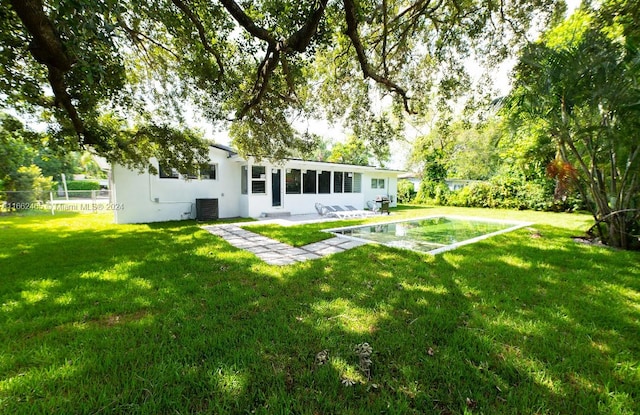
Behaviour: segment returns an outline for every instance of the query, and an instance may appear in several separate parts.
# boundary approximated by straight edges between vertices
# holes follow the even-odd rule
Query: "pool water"
[[[532,224],[528,223],[500,221],[476,218],[466,218],[446,216],[440,216],[395,222],[374,224],[334,229],[328,231],[339,236],[372,242],[394,247],[408,249],[420,252],[438,253],[499,234],[511,231]]]

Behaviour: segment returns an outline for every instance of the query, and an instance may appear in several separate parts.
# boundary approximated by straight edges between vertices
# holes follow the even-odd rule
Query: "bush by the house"
[[[408,203],[412,201],[416,194],[413,183],[407,180],[399,180],[397,186],[397,195],[399,203]]]
[[[526,209],[548,211],[571,211],[583,209],[584,206],[580,198],[575,195],[568,197],[563,200],[553,200],[553,182],[547,182],[529,181],[515,177],[507,177],[501,176],[486,182],[477,182],[456,191],[451,191],[446,194],[446,198],[440,193],[428,186],[425,186],[425,193],[431,190],[431,198],[419,199],[421,203],[445,204],[450,206],[516,209]]]
[[[415,198],[415,202],[424,204],[433,203],[439,205],[447,205],[449,196],[451,192],[444,181],[424,180],[420,183],[420,187]]]

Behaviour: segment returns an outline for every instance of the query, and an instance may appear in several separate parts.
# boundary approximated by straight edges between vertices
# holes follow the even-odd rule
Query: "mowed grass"
[[[457,414],[461,413],[510,414],[640,414],[640,254],[578,244],[570,239],[592,223],[588,216],[526,212],[459,209],[400,209],[393,218],[443,213],[533,221],[536,225],[435,256],[370,245],[312,261],[284,267],[269,266],[189,222],[142,225],[113,225],[109,215],[96,214],[14,217],[0,216],[0,414],[56,413],[369,414]],[[301,234],[311,241],[322,226],[308,225],[269,231],[290,240]],[[366,341],[373,348],[370,373],[362,369],[353,347]]]

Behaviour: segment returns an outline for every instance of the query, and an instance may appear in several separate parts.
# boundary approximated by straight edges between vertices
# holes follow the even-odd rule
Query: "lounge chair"
[[[380,208],[374,201],[370,200],[366,202],[367,207],[370,211],[374,213],[374,214],[379,213],[380,209]]]
[[[356,217],[363,218],[372,215],[372,213],[368,211],[357,209],[354,207],[350,205],[345,205],[346,210],[345,208],[344,210],[341,206],[335,205],[331,206],[337,211],[348,217]]]
[[[363,209],[358,209],[351,205],[345,205],[345,207],[348,211],[352,212],[356,215],[363,217],[365,217],[370,216],[374,214],[372,211],[362,210]]]
[[[341,219],[352,216],[346,211],[342,210],[338,210],[331,206],[325,205],[320,204],[322,203],[315,203],[315,207],[317,211],[321,216],[332,217],[336,217]]]

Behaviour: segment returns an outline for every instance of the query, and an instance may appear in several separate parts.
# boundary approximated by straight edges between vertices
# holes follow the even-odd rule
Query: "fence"
[[[10,212],[34,210],[50,211],[54,215],[56,211],[87,212],[96,212],[112,209],[108,207],[112,205],[111,194],[110,190],[79,190],[75,191],[59,192],[53,191],[49,192],[35,191],[0,191],[0,212]]]

